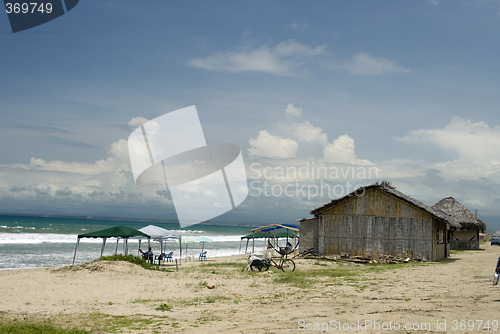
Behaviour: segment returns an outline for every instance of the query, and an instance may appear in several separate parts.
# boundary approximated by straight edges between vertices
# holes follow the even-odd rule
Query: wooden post
[[[177,259],[175,259],[176,269],[177,272],[178,270],[178,263]]]
[[[297,231],[294,231],[294,250],[293,255],[295,258],[296,254],[297,249],[296,251],[297,242],[296,244],[297,238]]]

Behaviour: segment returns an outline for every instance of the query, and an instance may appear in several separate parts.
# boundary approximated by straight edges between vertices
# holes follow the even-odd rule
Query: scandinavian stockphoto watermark
[[[380,169],[375,166],[341,165],[328,165],[307,161],[301,165],[293,166],[265,166],[260,163],[254,163],[250,164],[249,186],[250,190],[250,196],[255,197],[296,197],[309,201],[313,199],[324,198],[328,199],[341,197],[358,189],[363,189],[362,186],[368,179],[380,179]]]
[[[176,110],[146,122],[132,132],[128,139],[128,144],[130,159],[134,180],[139,187],[153,191],[164,191],[170,193],[181,227],[193,225],[216,217],[233,209],[244,201],[248,194],[247,180],[244,162],[240,148],[235,145],[226,143],[208,144],[205,138],[195,105],[181,109]]]

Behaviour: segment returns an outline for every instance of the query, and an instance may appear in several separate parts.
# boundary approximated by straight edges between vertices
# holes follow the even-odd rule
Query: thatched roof
[[[434,209],[439,210],[452,217],[460,224],[461,228],[466,229],[478,229],[484,232],[486,228],[486,224],[474,214],[466,208],[462,204],[452,197],[448,197],[441,200],[433,206]]]
[[[402,200],[407,203],[424,211],[439,219],[443,220],[449,223],[452,228],[459,228],[460,226],[455,220],[454,218],[444,213],[434,209],[415,199],[399,191],[394,187],[392,186],[390,182],[384,181],[381,183],[376,183],[368,186],[364,186],[357,189],[351,193],[341,198],[332,200],[331,202],[324,205],[311,211],[311,214],[317,216],[319,213],[339,204],[356,196],[361,196],[367,191],[371,189],[379,189],[385,192],[390,194],[395,197]]]

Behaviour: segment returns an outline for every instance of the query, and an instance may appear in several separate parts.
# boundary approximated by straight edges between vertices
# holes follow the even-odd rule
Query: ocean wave
[[[0,233],[0,245],[11,244],[31,244],[54,243],[75,243],[76,241],[77,235],[65,234],[41,233]],[[102,240],[97,240],[96,238],[95,242],[101,242]]]
[[[0,245],[5,244],[30,244],[53,243],[75,243],[77,238],[77,234],[66,234],[44,233],[0,233]],[[242,236],[238,235],[217,235],[208,237],[213,241],[211,242],[240,242]],[[102,238],[82,238],[79,242],[88,243],[102,243]],[[130,239],[129,243],[136,243],[137,240]],[[194,243],[202,243],[198,241]],[[108,238],[112,240],[115,238]],[[171,242],[177,242],[176,240]]]

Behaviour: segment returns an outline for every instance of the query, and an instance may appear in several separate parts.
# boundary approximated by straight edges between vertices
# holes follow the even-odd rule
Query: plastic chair
[[[166,253],[161,253],[160,255],[156,255],[154,260],[155,262],[158,261],[158,265],[162,265],[161,264],[162,259],[164,261],[166,255],[164,254]]]
[[[200,253],[199,257],[199,261],[205,261],[207,260],[207,256],[206,258],[207,251],[203,251],[205,252]]]
[[[165,257],[165,260],[163,260],[167,262],[171,262],[173,261],[172,256],[173,256],[173,252],[168,253]]]

